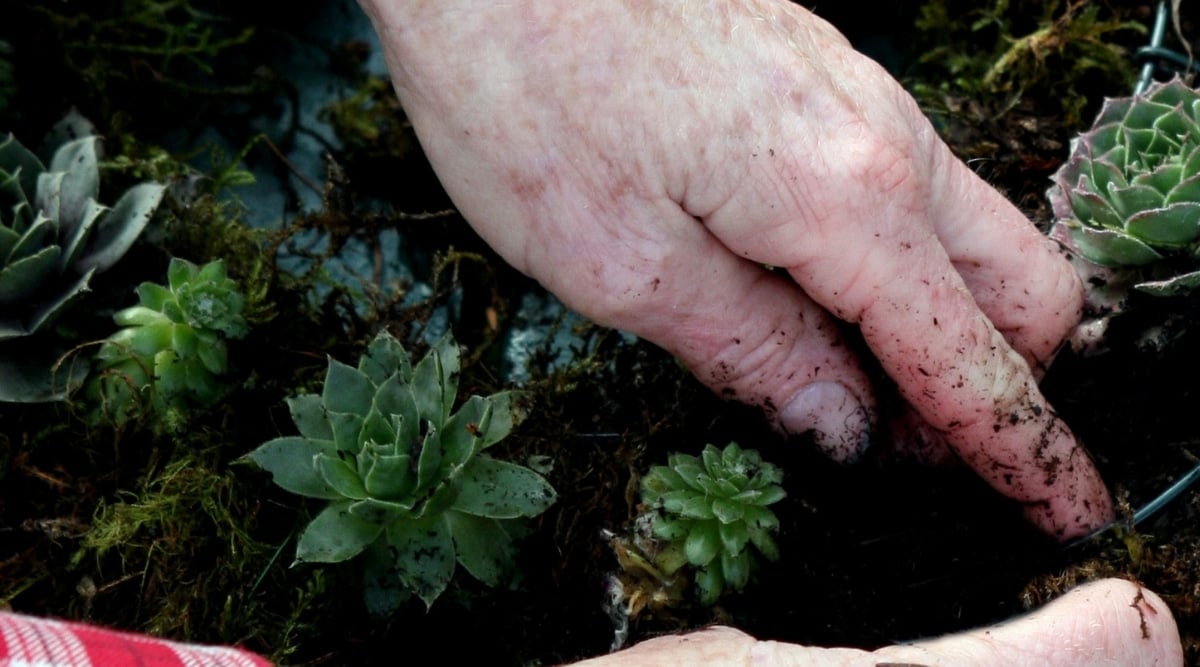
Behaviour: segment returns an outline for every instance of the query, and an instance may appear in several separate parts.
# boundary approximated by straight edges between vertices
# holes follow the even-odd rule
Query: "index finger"
[[[942,156],[923,160],[920,145],[883,145],[867,140],[872,159],[869,182],[894,185],[884,190],[871,189],[854,214],[875,222],[859,228],[860,238],[846,238],[832,247],[864,248],[847,256],[811,255],[791,266],[792,274],[811,296],[844,319],[859,324],[865,340],[903,396],[929,425],[940,431],[960,457],[998,491],[1026,505],[1028,515],[1040,528],[1062,540],[1088,533],[1111,519],[1111,500],[1089,456],[1041,394],[1026,359],[1013,348],[980,307],[955,265],[934,224],[936,215],[955,215],[974,220],[993,218],[995,213],[979,209],[979,188],[991,188],[977,178],[963,176],[966,167],[951,157],[940,142],[930,142],[928,150]],[[886,230],[862,239],[866,229]]]
[[[843,320],[860,325],[864,339],[902,395],[930,426],[938,430],[961,458],[998,491],[1024,504],[1029,518],[1046,532],[1064,540],[1083,535],[1112,519],[1112,501],[1092,461],[1042,395],[1025,357],[1011,346],[977,302],[938,233],[959,257],[1019,259],[1005,244],[1024,238],[1011,233],[1029,222],[997,221],[997,217],[1020,215],[1015,209],[995,206],[998,195],[951,154],[913,104],[894,106],[890,124],[864,119],[856,103],[840,109],[828,100],[821,121],[807,121],[802,113],[792,131],[814,149],[802,155],[779,150],[769,167],[758,168],[707,222],[710,230],[737,254],[786,268],[810,297]],[[1062,307],[1048,297],[1024,319],[1033,323]],[[1047,343],[1028,345],[1025,353],[1035,359],[1047,354]],[[1045,264],[1016,263],[1016,267],[1046,274]],[[1025,339],[1052,341],[1056,335],[1035,331]],[[973,224],[987,242],[969,241]],[[1013,302],[990,302],[992,310],[1002,311]],[[984,278],[968,272],[978,284]]]

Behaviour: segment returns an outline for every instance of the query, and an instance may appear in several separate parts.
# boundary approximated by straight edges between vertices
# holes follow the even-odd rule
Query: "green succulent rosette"
[[[126,253],[147,224],[161,200],[165,187],[155,183],[144,183],[129,189],[111,209],[98,203],[99,178],[96,137],[88,136],[70,141],[58,148],[47,167],[11,135],[0,140],[0,402],[56,401],[64,397],[70,382],[55,382],[52,366],[61,351],[47,335],[29,341],[87,291],[91,277],[110,268]]]
[[[356,368],[330,359],[322,393],[296,396],[287,401],[299,435],[276,438],[262,445],[247,457],[272,474],[275,482],[289,492],[329,502],[302,533],[296,551],[296,562],[341,562],[365,553],[368,604],[374,609],[395,607],[393,592],[409,590],[430,606],[448,586],[458,564],[485,585],[503,584],[515,565],[514,520],[537,516],[555,501],[555,492],[544,478],[529,468],[491,457],[484,451],[508,435],[521,416],[512,392],[470,397],[455,411],[460,358],[459,348],[447,334],[414,366],[398,340],[384,332],[373,340]]]
[[[1070,157],[1053,176],[1053,184],[1047,194],[1057,219],[1051,234],[1087,261],[1116,273],[1128,274],[1135,289],[1155,295],[1185,294],[1200,286],[1200,95],[1177,78],[1167,83],[1155,83],[1142,95],[1106,100],[1092,128],[1072,141]]]
[[[655,512],[652,528],[653,536],[670,544],[655,559],[657,566],[668,576],[687,564],[697,568],[695,580],[702,604],[713,605],[727,587],[738,592],[746,586],[755,563],[753,550],[772,562],[780,555],[773,536],[779,527],[778,517],[767,507],[786,496],[781,486],[782,470],[764,461],[756,450],[743,450],[734,442],[720,450],[709,443],[699,457],[680,453],[670,455],[667,466],[654,466],[641,482],[642,503]]]
[[[228,277],[223,262],[218,260],[200,267],[186,260],[174,257],[168,266],[166,287],[149,281],[138,286],[139,304],[113,314],[114,322],[122,328],[105,340],[96,356],[98,367],[89,385],[89,397],[97,407],[96,418],[121,424],[142,414],[145,406],[152,406],[162,416],[177,414],[189,405],[209,406],[224,394],[226,386],[221,377],[228,369],[227,339],[239,339],[246,335],[248,326],[243,314],[245,299],[238,284]]]

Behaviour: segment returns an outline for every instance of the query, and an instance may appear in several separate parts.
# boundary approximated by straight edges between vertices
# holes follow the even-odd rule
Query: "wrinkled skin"
[[[836,460],[859,457],[877,417],[875,389],[840,331],[854,325],[912,410],[895,421],[893,439],[927,458],[960,458],[1003,494],[1025,505],[1030,520],[1059,540],[1081,536],[1112,519],[1112,502],[1090,459],[1041,395],[1034,380],[1078,320],[1083,296],[1078,277],[1053,246],[1013,206],[951,155],[908,94],[876,64],[855,52],[836,30],[806,10],[782,0],[614,1],[360,0],[381,38],[396,89],[437,174],[463,215],[501,255],[588,318],[639,334],[670,351],[717,393],[760,406],[785,434],[807,433]],[[1103,657],[1115,664],[1182,664],[1180,641],[1172,616],[1160,599],[1128,582],[1109,580],[1084,587],[1029,617],[973,633],[868,653],[761,642],[728,627],[647,642],[616,656],[617,664],[1092,664]]]
[[[594,321],[636,333],[672,352],[717,393],[760,406],[787,433],[809,432],[835,459],[852,460],[861,453],[876,415],[875,391],[835,320],[855,325],[912,410],[901,431],[917,450],[953,452],[1000,492],[1023,504],[1031,521],[1064,541],[1084,534],[1112,519],[1112,502],[1088,455],[1040,394],[1034,378],[1078,319],[1082,295],[1078,278],[1055,249],[1016,208],[951,155],[913,101],[882,68],[854,51],[835,29],[806,10],[781,0],[526,2],[361,0],[380,35],[399,96],[441,181],[466,218],[504,258]]]
[[[1079,587],[1032,614],[996,626],[932,640],[886,647],[873,652],[849,649],[823,649],[757,640],[734,629],[717,627],[687,635],[655,638],[613,655],[577,663],[581,667],[691,666],[868,667],[910,665],[968,667],[978,665],[1061,667],[1104,665],[1171,667],[1184,664],[1178,631],[1170,612],[1160,598],[1130,582],[1111,578]]]

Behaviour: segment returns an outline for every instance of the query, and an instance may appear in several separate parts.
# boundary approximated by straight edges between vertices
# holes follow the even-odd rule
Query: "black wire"
[[[1166,47],[1158,46],[1145,46],[1138,49],[1135,55],[1136,60],[1140,63],[1150,63],[1158,67],[1161,72],[1170,73],[1181,73],[1185,71],[1193,73],[1200,73],[1200,64],[1193,59],[1183,54]],[[1164,62],[1170,65],[1165,67]]]

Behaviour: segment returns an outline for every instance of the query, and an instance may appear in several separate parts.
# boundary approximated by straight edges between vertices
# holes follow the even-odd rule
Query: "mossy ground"
[[[317,387],[328,355],[351,361],[381,326],[409,341],[432,318],[445,318],[466,347],[463,393],[490,393],[502,387],[501,343],[517,317],[519,298],[537,287],[505,266],[471,231],[439,189],[385,81],[362,74],[363,44],[350,41],[323,52],[358,91],[325,111],[344,147],[332,152],[324,179],[308,179],[324,204],[314,212],[288,215],[274,228],[250,231],[236,198],[244,164],[290,172],[282,156],[303,127],[262,138],[250,120],[292,93],[276,68],[281,51],[305,48],[301,17],[321,3],[237,3],[220,0],[72,0],[53,4],[16,0],[0,26],[10,84],[0,96],[0,128],[36,139],[72,105],[95,122],[109,143],[102,194],[149,177],[192,182],[193,202],[166,206],[143,244],[98,284],[84,312],[62,323],[81,343],[108,335],[107,314],[128,302],[138,281],[161,279],[171,254],[201,262],[221,257],[252,294],[252,333],[230,347],[234,372],[227,398],[210,410],[112,428],[85,425],[79,405],[0,406],[0,605],[28,613],[79,619],[183,640],[240,644],[291,665],[392,664],[399,652],[515,664],[551,663],[604,652],[614,629],[603,608],[605,579],[617,562],[601,530],[620,530],[636,513],[637,475],[672,452],[736,440],[784,468],[788,497],[779,504],[781,560],[758,571],[758,584],[710,609],[691,606],[642,613],[632,625],[632,639],[721,620],[762,636],[822,644],[872,646],[1002,619],[1050,598],[1074,582],[1111,574],[1135,578],[1164,596],[1180,621],[1190,661],[1200,662],[1200,493],[1188,493],[1128,539],[1063,550],[1032,533],[1013,508],[963,471],[926,469],[876,458],[851,469],[828,464],[800,443],[781,443],[754,411],[716,399],[662,351],[576,323],[580,351],[566,368],[534,373],[532,415],[500,449],[513,460],[547,455],[560,501],[538,520],[522,551],[523,578],[510,590],[486,590],[463,575],[429,612],[417,603],[384,622],[366,616],[354,566],[290,566],[298,532],[317,508],[279,490],[240,456],[291,427],[282,398]],[[1065,3],[941,0],[869,16],[829,17],[847,33],[894,64],[957,153],[1043,225],[1049,218],[1043,194],[1071,136],[1087,124],[1102,98],[1129,90],[1131,51],[1146,38],[1127,22],[1149,23],[1151,3]],[[1061,356],[1044,382],[1049,398],[1091,449],[1118,497],[1135,508],[1189,469],[1200,450],[1200,431],[1192,418],[1200,332],[1186,332],[1161,352],[1146,352],[1133,343],[1141,329],[1167,311],[1195,314],[1198,303],[1182,300],[1151,307],[1117,327],[1110,353],[1100,357]],[[382,255],[387,234],[403,236],[414,279],[386,279]],[[331,260],[351,246],[380,258],[373,275],[348,281]],[[920,27],[915,45],[888,44],[888,30],[901,20]],[[213,151],[199,137],[213,125],[243,151]],[[208,155],[208,177],[197,179],[181,160]],[[541,350],[532,368],[547,368],[551,352]],[[1183,35],[1200,34],[1184,15]]]

